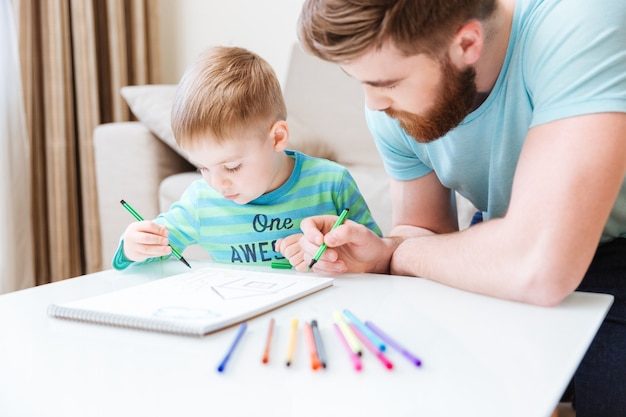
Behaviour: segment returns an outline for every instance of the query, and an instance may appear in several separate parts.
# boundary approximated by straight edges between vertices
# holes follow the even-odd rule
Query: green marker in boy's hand
[[[127,211],[132,214],[135,219],[139,221],[143,221],[144,219],[141,215],[132,208],[125,200],[121,200],[120,202]],[[186,261],[182,255],[170,244],[168,244],[172,250],[172,252],[177,259],[184,263],[187,267],[191,268],[190,264]]]
[[[319,259],[327,248],[327,244],[323,243],[322,244],[312,259],[307,269],[310,270]],[[343,223],[345,220],[349,211],[349,207],[343,210],[343,211],[333,226],[332,225],[331,231],[333,230]]]

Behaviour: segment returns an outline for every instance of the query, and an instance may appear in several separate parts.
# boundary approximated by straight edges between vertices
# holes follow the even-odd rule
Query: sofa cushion
[[[365,120],[365,102],[363,89],[359,82],[345,74],[339,65],[324,61],[303,51],[301,46],[297,44],[293,46],[287,79],[285,85],[285,100],[290,116],[296,118],[305,127],[321,138],[321,142],[331,147],[337,155],[336,161],[349,168],[357,165],[382,166],[382,162]]]
[[[140,85],[122,87],[121,93],[135,116],[141,122],[157,137],[186,159],[188,159],[186,152],[177,145],[170,124],[171,111],[176,85]],[[335,160],[336,156],[331,147],[295,118],[289,116],[287,120],[290,134],[290,144],[289,148],[298,150],[309,155]]]
[[[188,155],[177,144],[171,129],[170,118],[172,103],[176,87],[176,85],[140,85],[138,86],[127,86],[121,88],[121,93],[135,117],[140,121],[157,137],[186,159]]]

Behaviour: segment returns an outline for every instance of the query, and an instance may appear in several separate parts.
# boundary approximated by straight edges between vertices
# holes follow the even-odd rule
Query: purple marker
[[[412,354],[390,337],[386,334],[379,328],[370,321],[366,321],[364,325],[370,329],[389,345],[395,349],[417,366],[421,366],[422,363],[421,360]]]

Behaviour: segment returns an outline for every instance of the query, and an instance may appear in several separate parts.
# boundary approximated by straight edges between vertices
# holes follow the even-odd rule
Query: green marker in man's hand
[[[320,258],[324,252],[327,248],[327,244],[323,243],[322,244],[312,259],[310,264],[308,265],[309,272],[314,265]],[[331,231],[336,228],[344,222],[349,212],[349,208],[345,208],[331,229]]]

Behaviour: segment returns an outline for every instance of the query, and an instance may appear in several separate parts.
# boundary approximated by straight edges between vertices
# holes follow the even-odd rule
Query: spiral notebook
[[[285,274],[244,270],[208,268],[176,275],[120,290],[59,305],[48,306],[48,316],[90,323],[185,335],[202,336],[256,316],[333,285],[333,279],[305,274]]]

